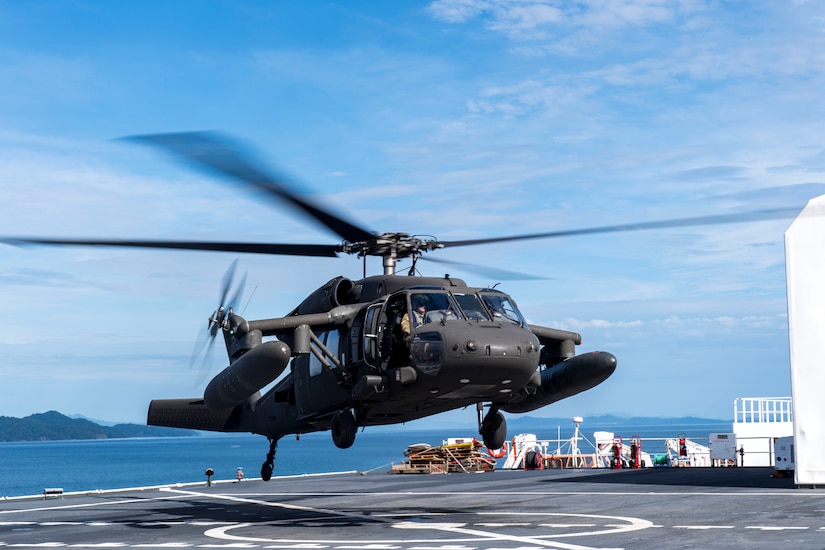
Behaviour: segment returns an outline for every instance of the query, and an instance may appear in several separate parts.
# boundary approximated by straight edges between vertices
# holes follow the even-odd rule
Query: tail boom
[[[242,404],[232,408],[215,410],[206,407],[202,398],[185,398],[181,399],[157,399],[150,402],[147,421],[148,425],[220,432],[245,432],[249,431],[242,421]]]

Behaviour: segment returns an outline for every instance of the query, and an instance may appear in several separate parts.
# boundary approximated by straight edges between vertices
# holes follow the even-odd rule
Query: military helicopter
[[[260,474],[265,481],[271,479],[278,442],[283,436],[329,430],[337,448],[352,447],[359,427],[402,423],[459,408],[476,406],[480,434],[487,449],[500,449],[508,435],[503,412],[524,414],[589,389],[605,381],[617,368],[617,357],[601,350],[576,356],[581,334],[527,323],[511,296],[497,289],[473,287],[456,278],[415,276],[415,262],[426,253],[445,248],[540,238],[738,222],[789,217],[797,209],[779,208],[751,212],[458,241],[442,241],[399,233],[373,233],[297,195],[282,179],[255,165],[243,149],[224,135],[201,132],[140,136],[127,139],[164,150],[203,169],[276,197],[328,228],[343,240],[338,244],[289,244],[230,242],[74,239],[0,237],[0,242],[19,245],[106,246],[219,251],[241,253],[329,257],[345,254],[382,258],[383,273],[354,280],[341,275],[323,284],[284,317],[249,320],[235,312],[238,295],[228,299],[232,277],[225,279],[219,305],[207,321],[209,338],[222,336],[230,364],[209,382],[202,397],[153,400],[149,406],[147,424],[222,432],[251,432],[268,437],[269,449]],[[413,261],[409,275],[395,273],[399,258]]]

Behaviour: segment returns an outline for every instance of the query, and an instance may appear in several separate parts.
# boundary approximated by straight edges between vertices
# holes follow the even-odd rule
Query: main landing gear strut
[[[274,463],[275,455],[277,451],[277,439],[269,439],[270,447],[266,457],[266,460],[263,464],[261,468],[261,478],[265,481],[270,481],[274,468]]]
[[[488,449],[500,449],[506,440],[507,428],[505,418],[496,405],[491,405],[489,410],[482,420],[483,404],[478,402],[477,407],[479,422],[479,434],[482,436],[484,444]]]

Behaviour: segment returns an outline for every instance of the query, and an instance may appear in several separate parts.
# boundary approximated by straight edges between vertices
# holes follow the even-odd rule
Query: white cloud
[[[634,329],[643,327],[644,323],[640,320],[624,321],[611,321],[600,319],[583,320],[572,318],[566,318],[557,325],[554,322],[553,326],[565,330],[570,330],[576,332],[585,331],[589,329],[607,330],[612,329],[626,329],[630,328]]]
[[[296,1],[290,28],[248,33],[259,21],[232,26],[189,25],[186,36],[159,34],[147,20],[130,22],[129,28],[159,38],[148,51],[134,35],[122,40],[98,27],[85,36],[43,33],[39,48],[14,35],[0,37],[0,58],[12,61],[0,73],[4,130],[0,135],[0,217],[6,234],[155,237],[337,243],[338,238],[305,218],[149,152],[100,140],[128,133],[218,127],[247,139],[314,189],[314,194],[369,230],[432,233],[442,239],[485,237],[683,217],[774,205],[777,196],[800,201],[825,181],[822,144],[825,50],[820,6],[696,2],[439,0],[425,13],[402,2],[348,19],[349,7],[328,18]],[[439,258],[546,275],[553,280],[506,284],[524,312],[539,323],[581,331],[587,344],[622,351],[618,385],[628,373],[657,371],[662,362],[688,364],[698,356],[709,370],[732,360],[701,340],[717,334],[749,369],[765,355],[764,343],[785,337],[782,221],[580,237],[438,251]],[[122,363],[137,387],[141,369],[155,370],[179,353],[170,347],[143,362],[128,344],[138,335],[146,349],[153,339],[180,339],[183,358],[216,302],[220,278],[233,256],[108,250],[2,249],[0,296],[10,321],[0,336],[2,344],[31,344],[29,359],[51,365],[57,348],[92,370]],[[259,288],[248,311],[251,318],[282,315],[332,275],[361,276],[360,259],[243,258]],[[112,49],[86,48],[91,42],[113,43]],[[55,74],[69,81],[45,90]],[[368,273],[381,272],[380,260],[370,260]],[[70,19],[54,31],[71,32]],[[616,401],[601,393],[606,408]],[[731,379],[744,383],[734,367]]]
[[[672,22],[676,14],[684,8],[696,5],[699,2],[677,2],[666,0],[586,0],[580,4],[582,9],[577,10],[576,17],[581,25],[601,27],[638,26],[667,22]],[[571,3],[567,6],[577,5]],[[574,11],[571,7],[569,11]]]
[[[435,18],[450,23],[466,23],[477,17],[484,17],[487,29],[501,32],[512,38],[521,40],[550,37],[554,26],[578,28],[588,27],[601,29],[605,28],[632,27],[673,22],[677,16],[688,16],[702,11],[704,3],[692,0],[677,2],[665,0],[589,0],[578,2],[551,0],[437,0],[430,5],[430,10]]]
[[[429,8],[435,18],[452,23],[462,23],[475,16],[485,11],[493,8],[494,3],[486,0],[437,0],[431,4]]]
[[[669,330],[694,335],[705,335],[717,331],[728,332],[734,330],[757,330],[778,328],[783,330],[787,325],[787,315],[783,314],[768,316],[746,316],[742,317],[724,316],[709,318],[705,317],[691,318],[685,318],[674,316],[658,320],[654,323]]]

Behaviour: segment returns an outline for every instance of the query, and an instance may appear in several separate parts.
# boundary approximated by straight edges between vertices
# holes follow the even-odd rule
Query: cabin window
[[[322,342],[330,354],[340,360],[344,361],[346,359],[338,354],[340,354],[339,344],[340,340],[338,329],[326,332],[323,332],[317,335],[318,339]],[[322,373],[324,369],[324,365],[314,352],[309,354],[309,376],[316,376]]]
[[[309,353],[309,376],[316,376],[320,374],[323,370],[323,366],[321,362],[315,353]],[[317,336],[321,342],[324,342],[326,338],[328,333],[324,332],[317,335]]]
[[[378,358],[378,319],[382,304],[374,304],[369,307],[366,313],[363,329],[362,346],[364,357],[364,361],[371,366],[377,366]]]
[[[339,360],[342,364],[346,364],[346,354],[340,352],[340,334],[338,330],[331,330],[327,335],[326,346],[330,353]]]
[[[359,315],[354,319],[350,334],[350,356],[354,358],[363,358],[363,352],[361,337],[364,321],[363,317]]]

